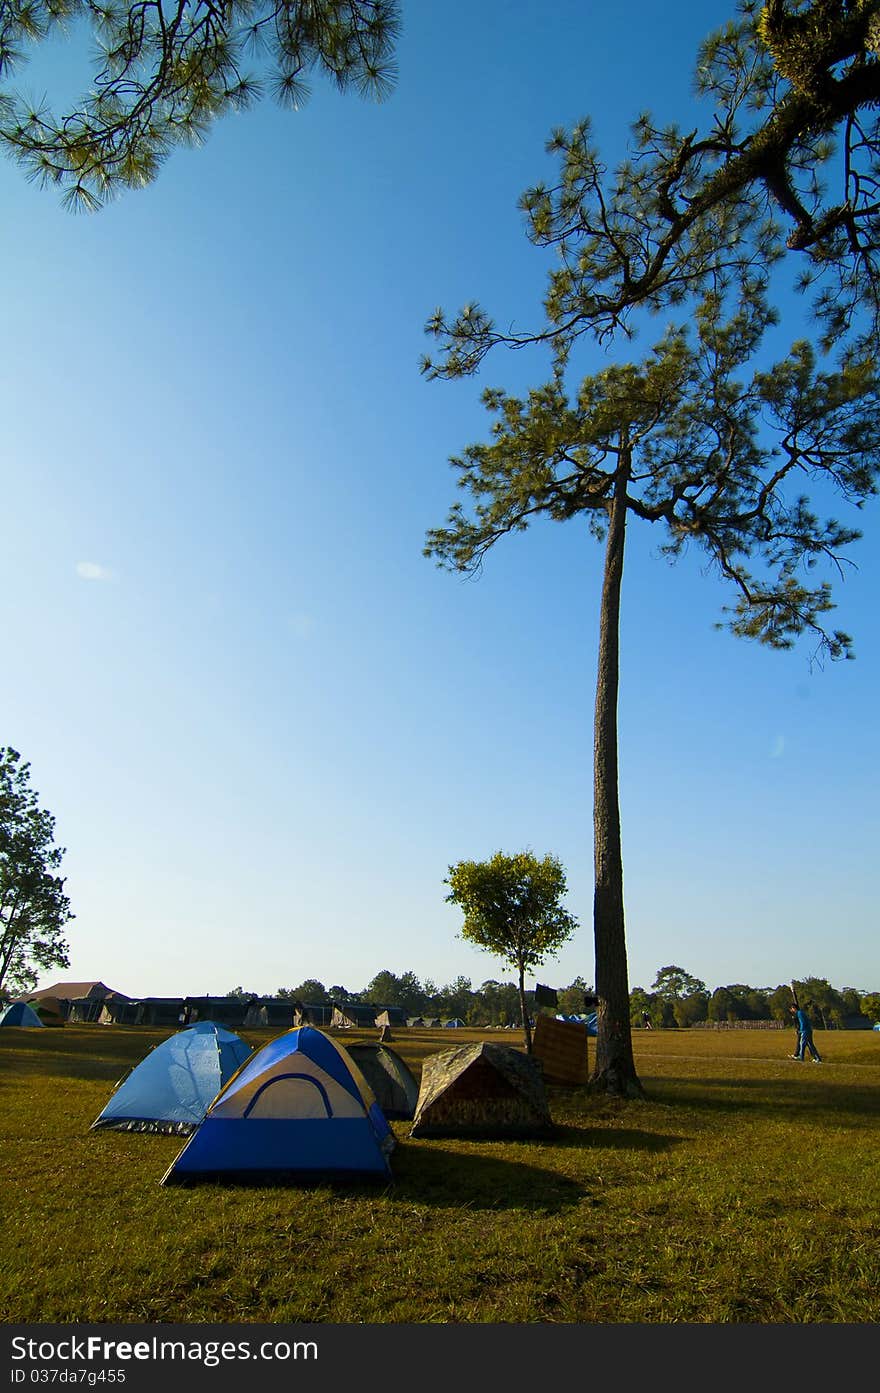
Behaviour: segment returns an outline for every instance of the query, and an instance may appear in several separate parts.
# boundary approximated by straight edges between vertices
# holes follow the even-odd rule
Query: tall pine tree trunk
[[[622,435],[617,473],[609,517],[601,607],[594,732],[594,931],[598,1011],[596,1061],[590,1087],[622,1097],[643,1097],[633,1060],[625,934],[618,778],[618,751],[619,625],[627,508],[626,494],[631,468],[631,453],[626,435]]]

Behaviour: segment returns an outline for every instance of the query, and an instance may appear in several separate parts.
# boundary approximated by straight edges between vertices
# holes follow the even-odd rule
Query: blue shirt
[[[802,1008],[798,1008],[796,1014],[797,1027],[800,1034],[807,1035],[811,1033],[811,1025],[808,1017],[806,1013]]]

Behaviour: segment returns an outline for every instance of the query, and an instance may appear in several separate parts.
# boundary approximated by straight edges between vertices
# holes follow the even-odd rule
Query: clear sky
[[[517,196],[554,169],[543,148],[550,129],[589,114],[611,161],[640,109],[686,124],[696,43],[730,12],[726,3],[634,3],[623,34],[619,10],[590,0],[405,1],[397,90],[380,106],[320,84],[300,114],[263,105],[217,123],[202,150],[175,153],[148,190],[124,195],[96,216],[72,216],[7,162],[0,164],[3,332],[1,342],[4,645],[0,738],[29,760],[39,800],[55,814],[73,910],[70,969],[41,978],[100,979],[129,995],[272,990],[310,977],[360,990],[381,968],[445,981],[510,976],[504,965],[456,939],[461,917],[443,900],[449,863],[527,847],[561,857],[581,930],[540,979],[561,986],[580,974],[592,981],[592,711],[602,550],[581,525],[547,526],[499,545],[476,583],[442,573],[422,555],[425,529],[442,523],[456,491],[448,457],[487,433],[481,388],[543,381],[546,364],[518,355],[490,357],[477,380],[430,384],[417,372],[427,314],[477,298],[503,322],[535,323],[549,261],[524,238]],[[645,527],[630,532],[622,614],[621,781],[630,984],[647,986],[671,962],[714,985],[823,975],[839,986],[880,989],[877,799],[880,525],[869,507],[833,622],[855,634],[857,661],[810,669],[810,645],[775,654],[712,628],[728,595],[691,557],[670,569]],[[45,70],[63,89],[75,49],[60,45]]]

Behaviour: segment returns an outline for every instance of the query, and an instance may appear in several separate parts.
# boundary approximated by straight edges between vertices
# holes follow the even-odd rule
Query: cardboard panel
[[[544,1080],[549,1083],[586,1084],[588,1077],[588,1033],[585,1025],[578,1022],[567,1022],[540,1015],[536,1020],[533,1036],[533,1053],[542,1063]]]

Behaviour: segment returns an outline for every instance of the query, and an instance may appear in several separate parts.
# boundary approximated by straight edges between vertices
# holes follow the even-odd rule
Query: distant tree
[[[662,999],[673,1003],[694,993],[706,991],[705,983],[694,977],[679,966],[669,965],[658,970],[651,990]]]
[[[723,1023],[738,1019],[738,1012],[736,999],[727,987],[717,987],[712,993],[707,1008],[707,1020],[715,1022]]]
[[[340,1004],[353,1004],[358,1002],[361,998],[360,992],[354,992],[341,985],[336,984],[329,987],[326,994],[328,1000]]]
[[[651,990],[662,1007],[662,1025],[673,1025],[683,1028],[707,1018],[709,995],[704,983],[676,965],[670,965],[659,969]]]
[[[664,1004],[659,997],[641,987],[634,987],[630,994],[630,1016],[631,1024],[640,1027],[644,1026],[644,1018],[647,1017],[653,1028],[660,1028],[664,1023]]]
[[[329,997],[323,983],[315,979],[307,979],[297,986],[289,988],[278,987],[275,995],[282,999],[301,1001],[304,1004],[327,1004]]]
[[[826,979],[808,977],[796,983],[798,998],[801,1004],[807,1011],[813,1024],[820,1024],[823,1029],[828,1029],[830,1024],[834,1024],[834,1015],[840,1012],[842,1004],[839,994]]]
[[[851,987],[843,987],[839,993],[841,1005],[838,1011],[832,1010],[832,1014],[838,1027],[840,1027],[846,1018],[862,1014],[861,1005],[861,994],[858,989]]]
[[[768,993],[768,1002],[771,1018],[775,1020],[791,1023],[790,1007],[793,1002],[793,996],[790,984],[779,984],[775,989]]]
[[[264,83],[246,70],[246,54],[262,59],[271,93],[283,105],[298,110],[307,98],[311,73],[324,73],[343,91],[349,88],[382,99],[394,81],[393,50],[400,23],[397,0],[199,0],[126,0],[102,5],[93,0],[7,0],[0,8],[0,80],[6,81],[30,45],[64,38],[72,20],[81,19],[93,26],[97,69],[89,89],[69,113],[57,116],[46,106],[0,91],[0,143],[32,179],[63,189],[66,206],[94,210],[118,189],[147,186],[175,146],[200,144],[216,117],[248,107],[262,95]]]
[[[453,982],[439,989],[433,999],[433,1011],[443,1018],[456,1018],[467,1019],[473,1003],[474,997],[471,979],[460,974]]]
[[[261,994],[256,992],[248,991],[240,986],[237,986],[225,993],[227,997],[246,1000],[250,1000],[254,998],[258,998]]]
[[[416,1016],[422,1014],[426,1006],[427,998],[426,991],[415,973],[410,970],[401,974],[398,980],[398,1003],[404,1010],[408,1016]]]
[[[874,1022],[880,1021],[880,993],[867,993],[861,997],[860,1006],[861,1012]]]
[[[748,1018],[754,1020],[770,1020],[770,1012],[767,989],[745,987],[744,992],[744,1002],[749,1014]]]
[[[568,1015],[583,1014],[586,1010],[584,998],[594,994],[593,986],[587,983],[583,977],[578,975],[572,983],[558,991],[558,1010],[561,1014]]]
[[[511,982],[503,983],[493,980],[488,980],[482,984],[477,994],[481,1015],[479,1023],[487,1025],[506,1025],[515,1023],[520,1016],[519,994],[516,985]]]
[[[465,916],[460,937],[496,955],[516,968],[522,1020],[526,1049],[531,1054],[532,1040],[524,978],[526,972],[542,964],[548,956],[554,955],[575,930],[577,921],[560,903],[566,891],[566,877],[560,861],[551,854],[539,859],[531,850],[508,855],[499,851],[487,862],[463,861],[449,867],[445,882],[451,889],[446,899],[460,908]]]
[[[673,1013],[676,1024],[679,1028],[686,1028],[707,1020],[708,1014],[709,995],[706,990],[697,989],[675,1001],[672,1006]]]
[[[30,764],[22,761],[20,754],[9,746],[0,750],[0,986],[17,991],[31,990],[36,986],[38,968],[69,967],[68,945],[63,933],[67,923],[73,919],[63,877],[57,874],[66,848],[55,846],[55,818],[39,806],[37,793],[30,786]]]
[[[769,1019],[771,1012],[766,991],[750,987],[746,984],[731,984],[724,987],[715,989],[709,1003],[709,1019],[718,1020],[752,1020]],[[787,1011],[787,1002],[783,1008]]]
[[[399,1006],[400,986],[398,977],[393,973],[387,970],[382,970],[374,976],[360,994],[365,1001],[386,1006]]]

